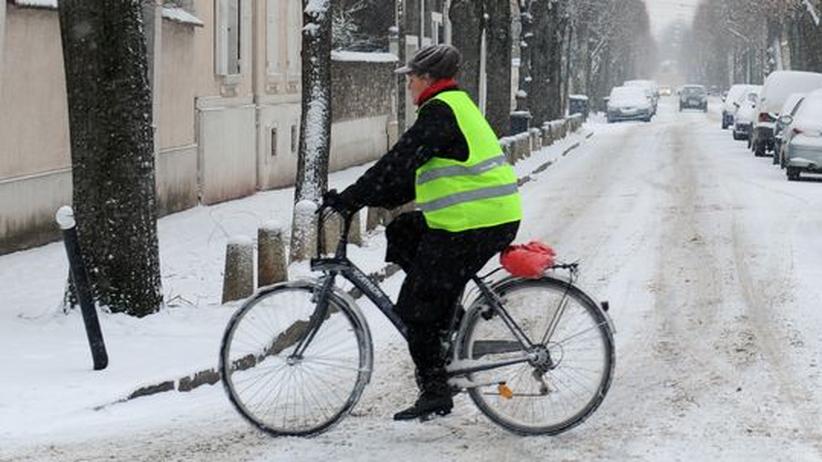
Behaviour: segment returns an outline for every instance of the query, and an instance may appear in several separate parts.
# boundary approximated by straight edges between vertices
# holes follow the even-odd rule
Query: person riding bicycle
[[[386,261],[399,264],[406,274],[397,302],[397,311],[408,328],[407,337],[410,354],[416,367],[421,394],[412,406],[394,415],[395,421],[449,414],[453,406],[451,391],[447,383],[443,337],[465,286],[472,276],[484,266],[490,258],[507,247],[515,238],[522,215],[516,175],[505,157],[495,133],[468,94],[460,90],[455,79],[459,71],[461,58],[459,51],[451,45],[434,45],[422,49],[405,65],[394,72],[407,75],[409,90],[418,108],[416,121],[401,137],[393,147],[352,185],[340,193],[332,190],[324,194],[324,202],[341,213],[349,215],[366,206],[394,208],[414,200],[419,211],[401,214],[386,227],[387,242]]]

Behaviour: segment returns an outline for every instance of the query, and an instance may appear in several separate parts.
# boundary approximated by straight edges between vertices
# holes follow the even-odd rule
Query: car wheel
[[[796,167],[787,167],[787,177],[788,181],[798,181],[800,178],[800,170]]]

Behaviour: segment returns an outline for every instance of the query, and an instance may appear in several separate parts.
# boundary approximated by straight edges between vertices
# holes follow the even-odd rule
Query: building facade
[[[250,195],[257,191],[293,185],[296,172],[301,102],[301,2],[296,0],[182,0],[146,3],[144,10],[153,99],[158,205],[161,215],[203,204],[211,204]],[[0,12],[0,63],[0,254],[44,243],[57,237],[52,215],[58,207],[71,202],[71,163],[65,82],[56,0],[15,0]],[[380,157],[396,137],[396,80],[391,73],[397,58],[387,53],[368,54],[336,53],[332,62],[332,92],[334,101],[330,168],[336,170]]]

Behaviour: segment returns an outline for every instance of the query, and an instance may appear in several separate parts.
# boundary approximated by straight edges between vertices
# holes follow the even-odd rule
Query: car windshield
[[[686,96],[703,96],[707,93],[703,87],[684,87],[683,90],[683,94]]]

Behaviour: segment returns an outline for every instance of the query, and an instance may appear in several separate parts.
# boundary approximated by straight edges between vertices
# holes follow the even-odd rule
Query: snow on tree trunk
[[[510,130],[511,92],[511,7],[510,0],[485,0],[486,12],[488,19],[486,39],[487,37],[487,74],[486,117],[498,137],[508,136]]]
[[[319,204],[327,186],[331,125],[331,70],[332,18],[330,0],[303,0],[302,61],[302,103],[299,158],[294,203],[307,200]],[[306,235],[310,230],[296,228],[305,222],[298,219],[295,206],[292,237],[292,255],[300,256],[305,248],[305,243],[295,242],[294,236]]]
[[[453,0],[450,7],[449,16],[452,26],[452,43],[462,54],[461,72],[459,79],[461,86],[478,105],[479,101],[481,49],[483,25],[483,2],[475,0]]]
[[[516,97],[516,111],[523,112],[529,110],[528,101],[528,94],[530,93],[532,81],[532,48],[534,35],[533,32],[533,17],[531,13],[532,0],[520,0],[520,20],[521,28],[519,40],[520,56],[519,76],[518,89]]]
[[[162,303],[157,234],[152,118],[152,100],[148,81],[145,39],[142,32],[142,2],[138,0],[113,0],[101,5],[83,0],[60,0],[59,12],[68,101],[73,183],[73,203],[82,253],[97,302],[113,311],[142,316],[158,311]]]

